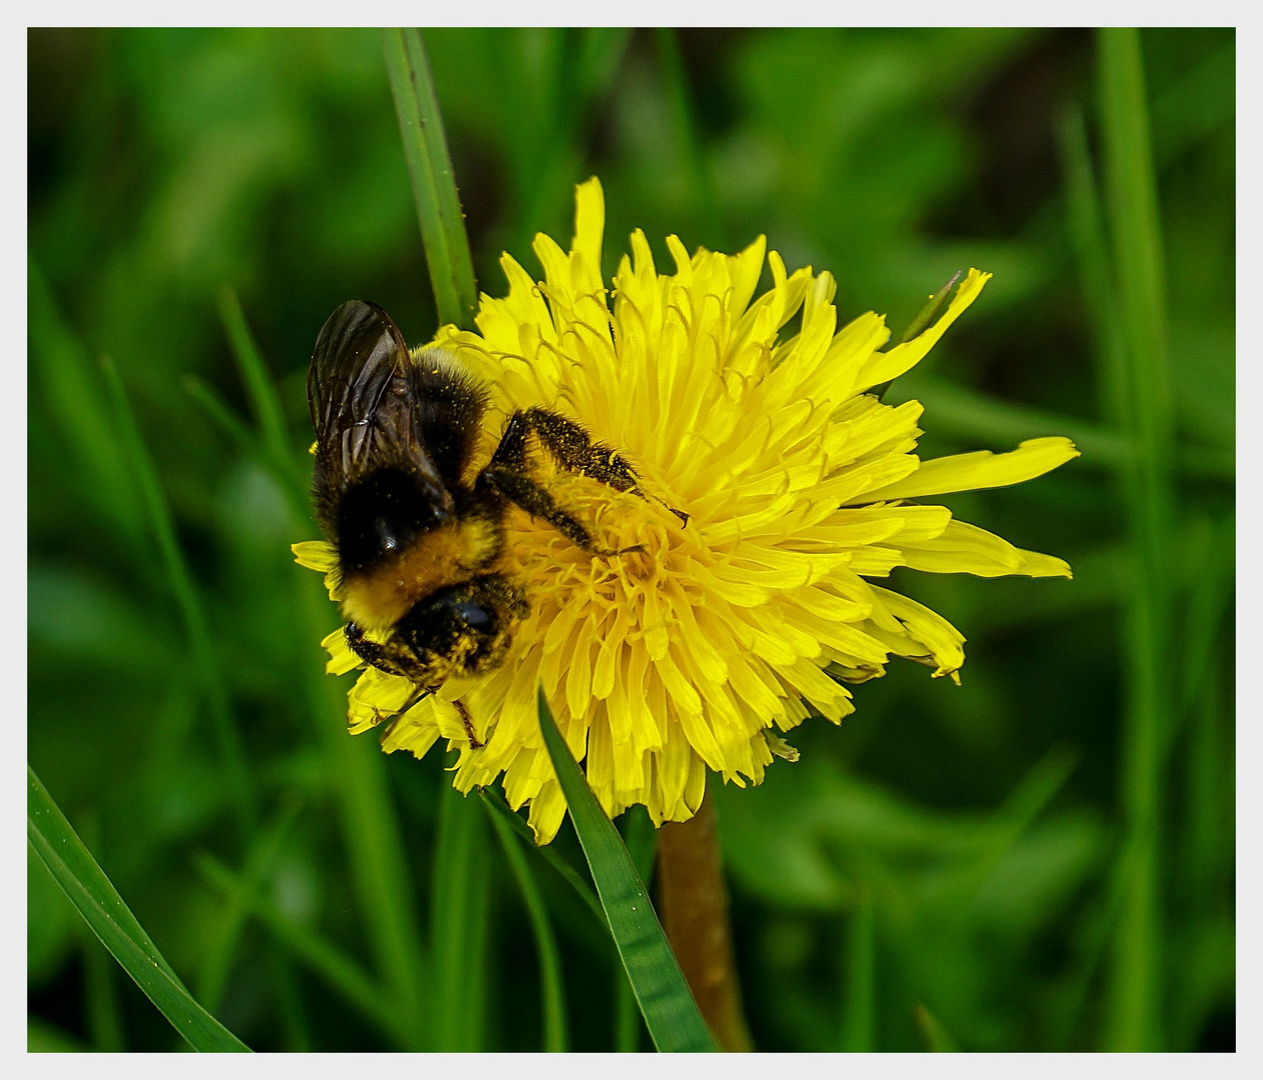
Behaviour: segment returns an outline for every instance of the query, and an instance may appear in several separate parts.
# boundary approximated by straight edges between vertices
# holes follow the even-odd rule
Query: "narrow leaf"
[[[283,407],[275,386],[258,347],[249,329],[238,297],[232,290],[223,289],[219,297],[220,316],[228,336],[266,448],[278,464],[285,463],[292,464]]]
[[[290,826],[297,815],[299,808],[298,800],[286,799],[276,820],[252,839],[242,872],[243,888],[231,897],[214,930],[196,983],[199,997],[212,1009],[217,1009],[221,1002],[236,960],[251,902],[262,889],[269,876]]]
[[[411,1047],[410,1018],[396,1008],[384,1009],[381,1002],[390,998],[389,992],[379,985],[353,960],[312,930],[290,919],[269,900],[255,892],[250,885],[213,856],[202,854],[196,858],[197,871],[212,885],[243,906],[268,929],[278,944],[339,994],[371,1023],[405,1048]]]
[[[254,793],[244,752],[220,672],[207,616],[190,567],[178,539],[167,496],[130,406],[123,383],[113,363],[107,358],[101,363],[121,437],[123,459],[135,477],[163,563],[169,585],[184,622],[202,694],[207,702],[225,775],[225,783],[233,798],[243,837],[252,835],[257,817]]]
[[[901,335],[899,341],[904,344],[916,337],[933,322],[947,305],[950,293],[964,271],[958,270],[941,289],[929,297],[926,303]]]
[[[693,93],[689,85],[676,30],[670,27],[655,28],[655,41],[669,108],[678,160],[683,164],[693,208],[703,229],[703,242],[720,250],[727,246],[717,190],[701,142],[696,106]]]
[[[1124,619],[1128,682],[1121,784],[1125,830],[1117,867],[1127,882],[1121,923],[1114,944],[1114,969],[1104,1045],[1110,1050],[1155,1051],[1163,1049],[1164,943],[1161,883],[1162,796],[1166,773],[1161,748],[1172,718],[1173,687],[1170,632],[1172,615],[1170,537],[1175,509],[1169,462],[1175,430],[1168,350],[1162,232],[1149,134],[1148,108],[1138,30],[1131,28],[1103,28],[1098,34],[1106,206],[1111,227],[1122,343],[1123,418],[1138,452],[1133,467],[1123,476],[1130,529],[1142,572]]]
[[[958,1052],[959,1047],[941,1022],[922,1005],[918,1004],[914,1011],[916,1022],[928,1050],[935,1052]]]
[[[846,993],[844,1000],[841,1047],[842,1051],[867,1053],[874,1051],[876,1023],[875,994],[876,975],[873,889],[871,885],[865,884],[860,887],[859,897],[850,918],[847,930],[844,956]]]
[[[592,887],[561,857],[550,847],[541,848],[535,845],[532,832],[526,822],[509,807],[502,794],[490,788],[481,788],[480,794],[485,804],[506,822],[515,833],[530,844],[530,849],[546,861],[574,890],[587,907],[591,910],[602,927],[606,926],[605,913]]]
[[[333,783],[357,910],[362,913],[361,923],[378,973],[387,985],[392,1007],[409,1033],[408,1050],[430,1050],[428,1024],[431,1012],[428,976],[429,967],[409,870],[411,856],[405,845],[404,832],[390,795],[384,757],[374,740],[351,738],[337,718],[346,717],[345,687],[323,673],[319,664],[310,663],[302,687],[311,711]],[[312,575],[294,575],[296,626],[302,627],[313,645],[332,629],[332,612],[322,585]]]
[[[385,59],[397,113],[440,322],[468,328],[472,325],[476,296],[473,267],[440,112],[420,31],[414,28],[383,30]]]
[[[67,471],[69,477],[79,483],[85,502],[135,548],[144,545],[143,513],[135,482],[127,468],[116,425],[110,414],[98,372],[93,369],[83,346],[58,307],[50,287],[38,263],[29,256],[27,270],[30,376],[58,427],[65,448],[76,467]]]
[[[539,957],[544,1026],[544,1048],[546,1052],[564,1052],[568,1045],[564,990],[559,952],[543,899],[526,859],[521,841],[507,821],[483,800],[509,865],[522,894],[531,924]]]
[[[569,811],[594,880],[612,934],[651,1037],[659,1051],[714,1051],[714,1046],[649,899],[647,891],[618,832],[597,801],[556,726],[542,690],[538,698],[539,717],[544,740],[567,801]]]
[[[196,1002],[141,926],[28,765],[28,841],[96,935],[147,996],[195,1050],[210,1052],[250,1052],[248,1048]]]
[[[488,841],[482,815],[460,792],[446,784],[442,794],[432,893],[431,948],[435,985],[433,1006],[429,1019],[435,1050],[446,1052],[469,1052],[481,1050],[485,1004],[485,951],[488,934],[489,883],[487,879]]]

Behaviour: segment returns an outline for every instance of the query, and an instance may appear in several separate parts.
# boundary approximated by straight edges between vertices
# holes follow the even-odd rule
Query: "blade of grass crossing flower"
[[[140,925],[32,770],[28,767],[28,841],[57,882],[103,944],[187,1042],[196,1050],[219,1052],[249,1052],[246,1046],[195,1001]]]
[[[651,889],[655,866],[658,834],[643,807],[634,805],[621,818],[623,839],[636,870],[645,886]],[[615,1048],[619,1053],[634,1053],[640,1050],[644,1023],[632,988],[621,966],[617,972],[616,993]]]
[[[1171,688],[1168,677],[1170,606],[1168,541],[1172,516],[1170,457],[1174,428],[1167,346],[1162,243],[1138,30],[1108,27],[1097,34],[1107,206],[1112,232],[1124,358],[1125,419],[1138,452],[1135,467],[1126,473],[1128,514],[1143,574],[1125,620],[1131,654],[1122,784],[1125,833],[1121,858],[1127,881],[1122,919],[1114,945],[1111,994],[1105,1030],[1106,1047],[1117,1050],[1144,1051],[1162,1050],[1160,1006],[1163,997],[1159,889],[1160,814],[1163,767],[1161,743],[1170,721]]]
[[[440,322],[471,328],[476,298],[474,271],[440,113],[420,30],[391,28],[383,31],[384,53],[409,171]]]
[[[650,902],[647,891],[618,832],[597,801],[558,730],[541,690],[537,700],[542,734],[609,923],[610,929],[651,1037],[659,1051],[714,1051],[714,1046]]]
[[[431,951],[434,963],[434,1002],[431,1016],[435,1049],[444,1052],[464,1052],[481,1050],[485,1015],[485,978],[490,892],[488,839],[482,813],[476,805],[449,785],[443,785],[432,892]]]
[[[875,1050],[875,984],[876,980],[875,953],[874,903],[871,886],[862,885],[857,903],[850,917],[846,936],[845,957],[846,986],[843,1012],[841,1046],[842,1052],[867,1053]]]
[[[324,982],[367,1020],[400,1047],[406,1048],[415,1043],[411,1019],[394,1008],[383,1008],[382,1003],[390,994],[366,973],[361,966],[315,932],[287,917],[269,900],[252,891],[249,885],[220,861],[207,853],[195,858],[196,869],[205,880],[231,898],[239,900],[289,954]]]
[[[544,1051],[549,1052],[565,1052],[568,1047],[567,1025],[560,957],[545,905],[525,856],[521,840],[503,817],[483,801],[526,906],[539,956],[544,1035]]]
[[[225,782],[234,804],[243,838],[252,834],[257,817],[255,798],[243,750],[214,651],[208,621],[192,575],[177,538],[169,506],[156,469],[144,443],[115,366],[107,357],[102,363],[109,394],[121,432],[124,457],[140,489],[168,581],[184,624],[201,690],[210,712],[213,733],[225,772]]]

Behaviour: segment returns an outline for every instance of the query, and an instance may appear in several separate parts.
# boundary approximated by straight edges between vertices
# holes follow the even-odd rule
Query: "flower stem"
[[[726,887],[723,879],[716,816],[711,798],[706,798],[693,818],[683,823],[664,822],[659,834],[657,858],[658,906],[666,934],[698,1006],[720,1049],[729,1052],[747,1052],[754,1049],[742,1009],[739,982],[735,965]]]

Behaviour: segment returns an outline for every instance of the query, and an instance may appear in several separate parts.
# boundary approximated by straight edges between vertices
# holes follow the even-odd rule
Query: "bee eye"
[[[478,604],[471,601],[464,601],[453,605],[454,612],[465,625],[475,631],[489,635],[494,633],[496,623],[492,614]]]

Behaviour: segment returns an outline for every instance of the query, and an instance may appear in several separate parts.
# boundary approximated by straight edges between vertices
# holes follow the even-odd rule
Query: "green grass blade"
[[[108,390],[122,436],[123,456],[139,486],[168,581],[185,627],[197,676],[211,715],[213,732],[225,772],[225,782],[238,816],[243,837],[251,835],[258,815],[245,757],[225,688],[226,683],[218,667],[209,624],[190,569],[178,541],[170,508],[154,463],[146,448],[116,368],[108,358],[102,362]]]
[[[277,462],[255,434],[236,414],[220,395],[202,380],[190,375],[185,381],[185,387],[190,397],[229,438],[241,452],[275,477],[285,493],[295,515],[295,520],[301,522],[309,519],[310,507],[306,479],[292,462]]]
[[[187,1042],[196,1050],[210,1052],[248,1052],[248,1048],[195,1001],[140,925],[32,770],[28,767],[28,841],[65,893],[103,944]]]
[[[534,843],[533,834],[525,821],[511,809],[501,793],[489,788],[480,789],[480,794],[485,804],[504,820],[516,834],[528,843],[530,850],[536,853],[550,865],[572,888],[593,914],[602,927],[606,927],[605,913],[596,894],[588,883],[583,880],[574,869],[549,846],[539,847]]]
[[[537,701],[544,740],[567,801],[569,811],[594,880],[614,940],[652,1039],[659,1051],[714,1051],[713,1043],[677,963],[632,860],[617,831],[597,801],[556,726],[542,690]]]
[[[658,834],[646,813],[636,813],[643,807],[632,807],[622,818],[622,835],[629,854],[642,882],[651,889],[655,866]],[[615,1014],[615,1051],[622,1053],[635,1053],[640,1049],[644,1024],[633,989],[622,970],[617,970]]]
[[[1073,440],[1081,451],[1083,466],[1118,470],[1132,466],[1136,451],[1125,435],[1116,428],[1055,412],[1022,406],[917,370],[897,380],[882,400],[894,406],[916,398],[927,403],[937,433],[1004,444],[1020,441],[1042,433],[1063,435]],[[1183,445],[1175,448],[1175,466],[1181,474],[1192,477],[1230,482],[1235,478],[1235,453],[1221,448]]]
[[[315,1048],[309,1019],[300,993],[298,979],[289,958],[277,943],[273,942],[270,947],[267,965],[271,979],[276,988],[277,1005],[284,1037],[283,1049],[289,1052],[308,1053]]]
[[[544,1048],[546,1052],[565,1052],[568,1047],[567,1024],[560,956],[544,902],[526,859],[521,841],[506,820],[484,800],[487,811],[523,897],[526,906],[539,956],[544,1029]]]
[[[1138,30],[1109,27],[1098,32],[1098,49],[1107,207],[1112,233],[1122,338],[1124,419],[1137,450],[1135,466],[1124,475],[1128,517],[1142,572],[1139,586],[1128,608],[1125,631],[1130,651],[1122,788],[1125,833],[1120,862],[1127,884],[1115,946],[1104,1045],[1113,1050],[1144,1051],[1161,1050],[1162,936],[1159,885],[1161,791],[1164,771],[1160,747],[1170,722],[1169,631],[1171,608],[1168,547],[1173,515],[1170,464],[1174,433],[1171,381],[1168,369],[1164,269],[1156,184],[1148,133],[1148,116]]]
[[[446,1052],[481,1050],[485,1002],[484,988],[490,890],[487,878],[489,847],[482,811],[448,783],[443,785],[432,894],[431,950],[434,961],[435,1003],[431,1017],[435,1049]]]
[[[1178,697],[1180,723],[1172,724],[1164,744],[1164,759],[1169,752],[1184,722],[1190,718],[1205,695],[1205,684],[1211,667],[1219,655],[1219,632],[1235,597],[1235,519],[1230,517],[1218,522],[1199,521],[1196,563],[1198,569],[1182,630],[1180,649],[1183,659]]]
[[[278,464],[287,463],[293,465],[283,407],[265,363],[247,324],[238,297],[231,289],[223,289],[218,297],[220,314],[249,397],[264,444],[269,454]]]
[[[537,230],[542,229],[558,209],[571,204],[571,184],[583,174],[590,134],[584,126],[601,113],[617,78],[633,34],[630,28],[599,27],[595,28],[551,28],[539,30],[543,40],[533,63],[538,65],[540,81],[548,83],[547,104],[531,110],[535,128],[520,141],[531,150],[530,159],[514,172],[517,204],[523,207],[505,250],[515,251],[528,249]]]
[[[634,1053],[639,1052],[643,1022],[634,992],[624,973],[619,971],[616,989],[615,1016],[615,1053]]]
[[[105,521],[111,522],[135,549],[144,545],[145,529],[138,494],[119,445],[117,429],[106,407],[99,376],[58,308],[49,285],[35,260],[28,259],[28,289],[31,380],[41,391],[68,450],[79,467],[83,495]]]
[[[415,895],[408,870],[409,858],[388,789],[384,758],[373,736],[354,738],[347,734],[345,688],[324,673],[317,644],[331,628],[333,611],[319,582],[312,575],[295,568],[297,626],[311,643],[308,676],[303,684],[337,797],[341,824],[364,933],[373,952],[375,967],[388,986],[393,1006],[409,1034],[409,1050],[428,1050],[429,1005],[427,987],[427,959],[418,923]]]
[[[906,343],[916,337],[932,323],[947,306],[951,292],[962,275],[962,271],[958,270],[937,292],[930,297],[900,336],[899,343]]]
[[[219,860],[208,854],[201,854],[196,859],[197,871],[212,885],[243,906],[264,925],[282,947],[323,981],[366,1019],[400,1046],[407,1047],[415,1041],[410,1030],[409,1019],[396,1008],[383,1008],[382,1002],[390,996],[359,965],[310,929],[291,920]]]
[[[115,975],[117,966],[109,953],[85,926],[83,933],[84,943],[83,955],[85,970],[85,1008],[88,1028],[94,1049],[104,1052],[121,1052],[127,1050],[124,1030],[121,1019]]]
[[[872,1052],[875,1047],[875,991],[876,975],[875,952],[874,901],[871,887],[864,885],[850,919],[845,949],[846,983],[842,1029],[841,1050],[845,1052],[862,1053]]]
[[[475,279],[464,221],[425,49],[419,29],[384,29],[383,33],[384,53],[401,132],[440,322],[472,328],[476,297]]]
[[[199,997],[212,1011],[219,1007],[234,963],[252,898],[258,894],[271,871],[285,837],[299,810],[297,800],[290,800],[282,809],[276,820],[251,840],[242,877],[244,888],[230,896],[228,907],[221,917],[196,983]]]
[[[950,1034],[943,1025],[924,1005],[918,1004],[914,1011],[915,1019],[919,1030],[928,1050],[932,1052],[959,1052],[959,1047]]]
[[[72,1036],[34,1016],[28,1014],[27,1025],[27,1053],[85,1053],[93,1049]]]
[[[728,247],[716,188],[701,145],[693,95],[688,83],[676,29],[668,27],[659,27],[654,30],[658,56],[669,106],[676,148],[687,177],[692,205],[703,232],[701,241],[716,250],[724,250]]]

